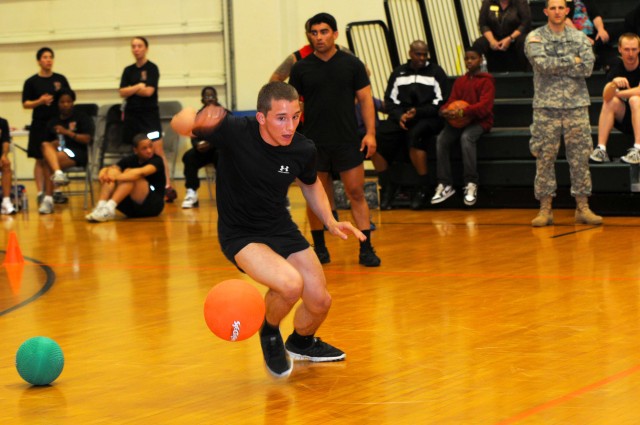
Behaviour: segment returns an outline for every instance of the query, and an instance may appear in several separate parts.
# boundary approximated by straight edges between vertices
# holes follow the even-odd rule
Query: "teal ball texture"
[[[58,378],[62,371],[64,366],[64,358],[62,350],[58,343],[48,337],[38,336],[26,340],[19,348],[16,354],[16,367],[19,374],[25,381],[33,385],[40,386],[48,385]]]

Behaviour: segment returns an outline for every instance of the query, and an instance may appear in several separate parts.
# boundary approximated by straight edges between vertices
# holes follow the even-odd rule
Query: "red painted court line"
[[[626,370],[586,386],[575,391],[522,412],[512,417],[499,422],[495,425],[509,425],[530,417],[539,413],[545,411],[562,404],[584,394],[625,378],[639,371],[640,371],[640,365],[636,365]]]
[[[602,277],[571,275],[531,275],[475,273],[433,273],[426,271],[416,271],[398,270],[394,271],[372,270],[345,270],[335,269],[335,270],[324,268],[325,275],[368,275],[391,276],[420,276],[432,278],[466,278],[495,279],[510,279],[519,280],[542,279],[574,280],[585,281],[601,281]],[[83,264],[69,263],[45,263],[51,267],[78,267],[82,268],[101,267],[106,267],[112,269],[168,269],[202,271],[221,271],[230,270],[237,271],[237,268],[230,265],[212,266],[169,266],[162,264],[136,265],[109,263],[87,263]],[[637,280],[638,276],[626,276],[622,277],[606,277],[610,281],[618,281],[622,282],[632,280]]]

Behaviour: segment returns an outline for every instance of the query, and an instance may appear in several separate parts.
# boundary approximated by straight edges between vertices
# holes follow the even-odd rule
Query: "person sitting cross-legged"
[[[164,207],[164,194],[165,180],[164,163],[161,157],[154,153],[152,141],[145,134],[138,134],[133,139],[133,148],[134,154],[124,157],[116,164],[104,168],[100,171],[98,176],[101,186],[99,202],[94,210],[86,216],[88,222],[102,222],[114,220],[116,208],[129,218],[140,217],[151,217],[159,215]]]

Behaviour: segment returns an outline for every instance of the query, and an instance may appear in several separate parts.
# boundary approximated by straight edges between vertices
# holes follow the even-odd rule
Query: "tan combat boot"
[[[553,224],[553,214],[551,209],[552,205],[552,197],[548,196],[540,200],[540,209],[536,217],[532,221],[531,223],[533,227],[542,227]]]
[[[603,218],[597,215],[591,211],[588,205],[588,201],[586,196],[577,196],[576,201],[577,205],[575,213],[575,223],[580,224],[599,225],[603,223]]]

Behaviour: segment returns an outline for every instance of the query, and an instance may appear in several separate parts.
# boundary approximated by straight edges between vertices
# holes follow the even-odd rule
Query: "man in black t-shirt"
[[[44,174],[44,162],[42,156],[41,145],[47,138],[47,124],[57,113],[57,105],[54,101],[54,95],[63,88],[70,88],[69,83],[64,75],[53,72],[54,56],[53,50],[47,47],[43,47],[37,51],[36,57],[40,68],[38,73],[33,75],[25,81],[22,94],[22,104],[24,109],[32,109],[32,121],[29,128],[28,157],[35,159],[34,176],[39,197],[43,190]]]
[[[315,254],[287,211],[286,198],[290,185],[296,180],[310,208],[324,223],[331,234],[346,240],[348,232],[363,240],[365,236],[349,222],[337,222],[332,215],[327,197],[315,170],[316,154],[313,142],[295,131],[299,122],[301,111],[296,90],[290,85],[280,82],[273,82],[264,86],[259,93],[256,118],[228,116],[221,106],[209,105],[202,109],[195,118],[195,123],[186,130],[181,124],[194,121],[195,111],[185,109],[174,117],[171,124],[179,134],[189,135],[193,126],[193,135],[211,143],[219,152],[216,192],[218,212],[218,232],[220,245],[225,256],[240,269],[253,279],[269,288],[265,297],[266,315],[260,334],[264,358],[269,372],[276,377],[288,377],[294,367],[290,358],[317,362],[340,361],[346,357],[345,353],[315,337],[315,333],[327,316],[331,303],[322,267]],[[280,323],[301,299],[293,319],[294,331],[284,344],[279,328]]]
[[[627,154],[620,158],[624,162],[631,164],[640,164],[640,37],[633,33],[626,33],[619,37],[618,48],[621,57],[613,64],[607,75],[608,82],[603,91],[603,104],[598,123],[598,145],[589,157],[592,161],[600,163],[611,161],[606,151],[606,145],[611,131],[614,127],[625,134],[634,134],[634,146],[629,149]]]
[[[328,194],[333,189],[331,172],[339,173],[349,199],[355,224],[368,238],[360,244],[359,264],[369,267],[380,266],[380,261],[371,244],[369,208],[364,195],[364,157],[369,158],[376,152],[375,125],[375,109],[371,92],[371,87],[364,64],[354,56],[337,49],[335,41],[338,36],[336,19],[326,13],[320,13],[309,19],[309,37],[314,49],[313,53],[293,65],[289,81],[298,91],[304,102],[305,121],[304,134],[314,141],[318,150],[317,169],[319,178]],[[322,223],[308,209],[308,214],[316,254],[322,263],[330,263],[330,255],[325,244]],[[357,98],[367,132],[363,138],[359,139],[354,103]]]
[[[98,176],[101,185],[101,189],[99,201],[94,210],[85,217],[89,222],[103,222],[115,219],[115,209],[119,210],[128,217],[150,217],[159,215],[164,207],[164,185],[165,179],[163,159],[154,153],[153,142],[144,134],[140,134],[133,137],[133,148],[134,154],[122,158],[117,164],[101,169]]]

